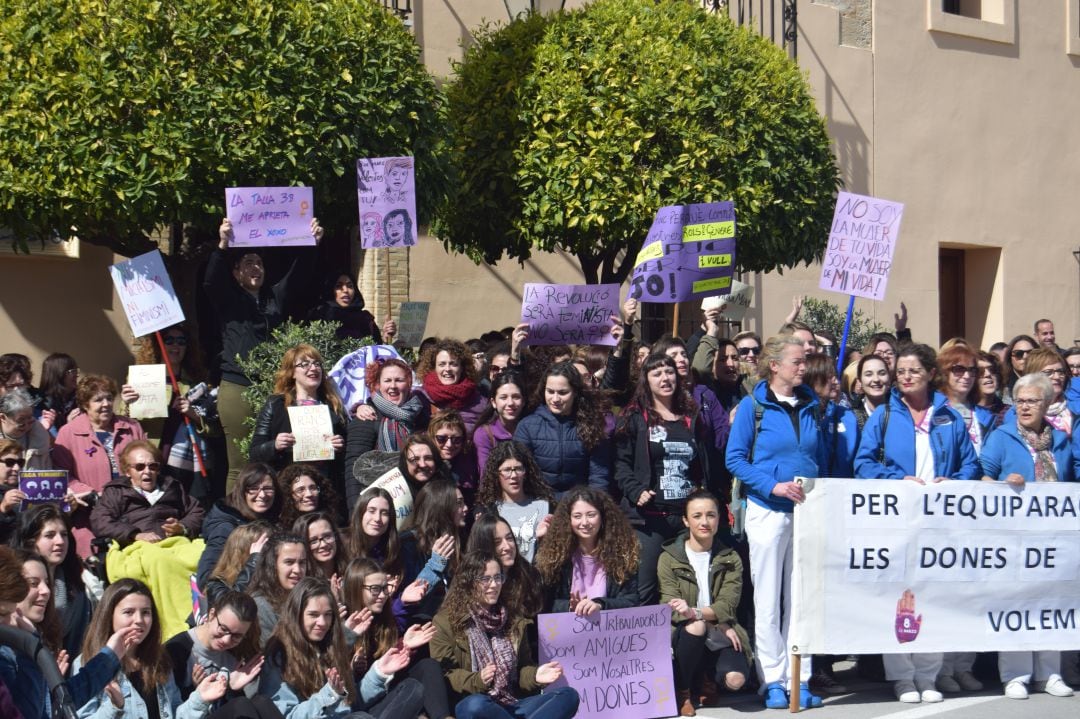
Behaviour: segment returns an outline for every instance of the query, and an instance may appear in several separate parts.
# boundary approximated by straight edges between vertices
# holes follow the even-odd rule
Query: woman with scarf
[[[1055,429],[1063,432],[1071,438],[1074,416],[1068,407],[1065,397],[1065,389],[1072,380],[1065,360],[1054,348],[1040,347],[1029,354],[1025,365],[1024,376],[1039,373],[1045,376],[1051,383],[1053,394],[1045,413],[1045,421]]]
[[[488,401],[479,390],[476,366],[471,353],[463,343],[450,339],[440,339],[422,355],[417,371],[421,378],[424,392],[437,412],[452,409],[457,410],[466,424],[467,434],[472,434],[479,417],[488,405]]]

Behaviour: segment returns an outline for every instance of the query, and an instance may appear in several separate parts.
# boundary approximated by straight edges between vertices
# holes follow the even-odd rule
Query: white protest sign
[[[233,227],[234,238],[229,244],[233,247],[278,246],[312,246],[316,244],[310,225],[314,213],[312,187],[248,187],[226,188],[226,202],[227,216]]]
[[[731,293],[720,297],[725,306],[722,315],[728,319],[737,320],[744,318],[751,306],[754,296],[754,286],[732,279]]]
[[[1080,646],[1080,483],[1029,483],[1019,488],[998,482],[950,481],[925,486],[902,480],[807,479],[806,500],[795,510],[793,606],[790,641],[800,654],[1066,650]]]
[[[307,405],[287,408],[292,433],[296,440],[292,448],[293,462],[333,460],[335,455],[331,442],[333,435],[331,416],[328,405]]]
[[[426,327],[430,306],[430,302],[402,302],[399,307],[398,338],[401,343],[409,347],[418,347],[424,339]]]
[[[373,488],[380,488],[388,492],[393,500],[397,528],[399,532],[409,528],[413,506],[413,499],[411,491],[404,476],[399,469],[395,468],[385,473],[378,478],[365,490]]]
[[[875,300],[883,300],[892,263],[904,208],[904,204],[840,191],[838,196],[827,247],[823,262],[819,288]]]
[[[122,304],[133,334],[137,338],[185,321],[184,315],[159,251],[153,251],[116,264],[110,267],[110,275]]]
[[[166,365],[162,364],[136,365],[129,367],[128,382],[139,395],[139,399],[128,407],[129,415],[135,419],[164,418],[168,413],[168,403],[166,369]]]

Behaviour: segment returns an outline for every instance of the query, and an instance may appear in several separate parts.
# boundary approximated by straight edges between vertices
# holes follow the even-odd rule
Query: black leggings
[[[742,674],[745,680],[749,675],[749,666],[745,654],[731,646],[716,650],[708,650],[705,645],[706,636],[694,636],[686,631],[686,625],[682,624],[678,629],[673,641],[675,660],[675,681],[677,689],[689,689],[701,667],[713,677],[716,684],[722,688],[726,688],[726,675],[731,672]]]
[[[282,715],[270,699],[265,696],[258,695],[252,698],[244,696],[234,698],[228,701],[221,707],[211,712],[206,719],[283,719]]]
[[[412,662],[406,672],[406,676],[419,682],[423,688],[423,710],[429,719],[443,719],[453,715],[449,702],[447,686],[439,663],[430,657],[426,657]]]

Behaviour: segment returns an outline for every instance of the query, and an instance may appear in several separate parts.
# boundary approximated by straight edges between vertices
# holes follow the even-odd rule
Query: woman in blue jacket
[[[925,484],[954,479],[977,479],[981,471],[964,419],[948,405],[947,396],[933,391],[933,381],[937,372],[936,355],[933,349],[923,344],[912,344],[901,348],[897,356],[896,383],[888,402],[877,409],[865,424],[855,463],[855,477],[865,479],[903,479]],[[904,703],[939,702],[943,699],[935,684],[942,665],[942,653],[884,654],[886,678],[893,681],[897,698]]]
[[[818,402],[812,390],[803,384],[806,360],[802,342],[789,334],[769,338],[758,362],[758,373],[763,378],[737,406],[726,454],[728,468],[742,484],[747,495],[746,526],[754,591],[756,657],[765,686],[765,706],[771,708],[788,707],[788,694],[799,681],[800,703],[803,708],[821,706],[821,699],[811,694],[807,684],[811,671],[810,661],[802,661],[800,678],[789,677],[787,629],[791,610],[791,580],[794,505],[805,497],[795,477],[818,477],[821,447],[817,415]]]
[[[1055,394],[1052,382],[1039,372],[1020,377],[1012,389],[1016,421],[1006,421],[989,437],[980,457],[984,481],[1001,481],[1021,487],[1028,482],[1052,482],[1075,481],[1076,476],[1071,441],[1065,432],[1052,427],[1045,419],[1047,410]],[[1073,690],[1061,678],[1061,653],[1056,651],[999,652],[999,669],[1006,696],[1013,699],[1028,698],[1028,685],[1033,680],[1045,683],[1045,691],[1054,696],[1067,697],[1073,695]]]
[[[513,437],[530,449],[546,481],[558,498],[574,487],[585,484],[601,491],[608,491],[611,460],[611,449],[603,410],[592,394],[586,392],[579,373],[571,362],[561,362],[550,367],[539,385],[535,402],[538,406],[534,412],[520,420]]]
[[[821,476],[847,478],[854,476],[853,464],[859,437],[859,425],[855,412],[837,402],[840,390],[834,360],[825,354],[813,354],[807,357],[804,383],[812,388],[818,400],[818,414],[822,443],[822,454],[819,460]]]

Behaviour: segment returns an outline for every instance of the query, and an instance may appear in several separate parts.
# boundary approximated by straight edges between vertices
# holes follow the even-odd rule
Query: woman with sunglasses
[[[1071,382],[1071,377],[1063,357],[1055,349],[1048,347],[1040,347],[1030,353],[1026,360],[1024,375],[1039,373],[1047,377],[1053,389],[1053,395],[1045,413],[1045,421],[1057,430],[1064,432],[1071,438],[1074,416],[1068,405],[1064,392]]]
[[[472,436],[472,441],[476,454],[476,464],[479,471],[483,472],[487,464],[488,456],[498,443],[511,440],[519,421],[526,412],[526,388],[524,375],[515,370],[507,370],[494,377],[491,381],[489,389],[490,404],[480,416]]]
[[[15,531],[17,525],[21,503],[26,497],[19,487],[19,477],[21,469],[25,466],[21,445],[17,441],[9,439],[0,440],[0,545],[9,543]]]
[[[1019,377],[1024,375],[1028,355],[1039,346],[1036,340],[1028,335],[1018,335],[1011,340],[1006,347],[1002,370],[1002,399],[1008,405],[1012,405],[1012,388]]]
[[[980,453],[987,437],[994,427],[994,418],[991,412],[976,403],[979,394],[978,381],[979,370],[976,351],[964,341],[958,339],[940,352],[937,357],[937,390],[946,396],[949,406],[962,417],[976,455]]]
[[[434,441],[442,459],[449,469],[454,482],[462,491],[467,503],[471,506],[475,497],[478,483],[478,472],[475,452],[468,443],[466,426],[461,416],[455,411],[450,410],[437,414],[429,423],[427,434]]]
[[[1001,381],[1001,363],[996,353],[980,351],[975,354],[979,373],[977,385],[978,405],[989,411],[994,418],[993,424],[995,428],[1000,426],[1009,407],[1003,402],[1000,391]]]

